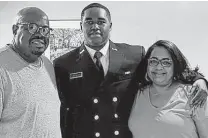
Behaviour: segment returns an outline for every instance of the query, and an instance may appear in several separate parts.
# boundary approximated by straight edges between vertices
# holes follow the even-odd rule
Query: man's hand
[[[190,91],[191,91],[190,94],[191,92],[190,106],[193,107],[199,107],[197,106],[203,107],[203,106],[205,103],[207,99],[208,93],[208,91],[205,80],[201,79],[200,79],[196,81],[195,81],[193,85],[193,86]]]

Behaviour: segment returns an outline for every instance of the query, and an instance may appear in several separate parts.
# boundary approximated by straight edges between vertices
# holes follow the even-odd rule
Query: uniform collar
[[[107,42],[103,48],[99,50],[103,55],[104,56],[108,55],[107,54],[107,52],[109,48],[109,41],[107,41]],[[96,51],[96,50],[93,49],[88,46],[84,45],[89,53],[91,57],[94,57],[94,55]]]

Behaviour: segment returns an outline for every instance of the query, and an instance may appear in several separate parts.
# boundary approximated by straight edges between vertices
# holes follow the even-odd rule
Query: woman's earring
[[[178,80],[179,77],[178,76],[174,76],[173,79],[173,80],[177,81],[175,80]]]
[[[147,73],[145,75],[145,79],[148,83],[149,82],[151,81]]]

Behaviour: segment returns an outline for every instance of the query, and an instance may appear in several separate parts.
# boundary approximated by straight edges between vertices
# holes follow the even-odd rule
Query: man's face
[[[26,60],[30,62],[33,62],[37,60],[44,52],[48,46],[49,42],[49,34],[48,36],[44,36],[40,34],[41,29],[40,29],[33,34],[30,32],[29,31],[30,27],[28,27],[28,23],[33,23],[37,24],[37,27],[47,27],[49,26],[49,22],[46,16],[34,13],[35,14],[24,16],[16,26],[15,32],[14,30],[14,26],[13,29],[14,35],[15,42],[17,46],[16,48],[21,56]]]
[[[101,49],[106,43],[109,39],[109,36],[111,29],[112,24],[111,21],[110,21],[106,11],[104,9],[95,7],[93,8],[87,9],[84,13],[84,15],[81,24],[81,28],[84,34],[85,41],[84,41],[86,45],[90,46],[92,48],[97,49]]]

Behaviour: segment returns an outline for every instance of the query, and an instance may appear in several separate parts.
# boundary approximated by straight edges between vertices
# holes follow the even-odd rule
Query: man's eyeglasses
[[[167,58],[163,59],[160,60],[155,58],[150,58],[148,61],[149,66],[153,66],[154,67],[158,66],[159,62],[163,67],[170,67],[172,64],[172,60],[170,59],[165,59]]]
[[[39,26],[35,23],[19,23],[16,25],[20,24],[18,25],[27,25],[27,27],[28,31],[32,34],[34,34],[39,31],[40,31],[40,34],[45,37],[49,37],[50,33],[50,32],[52,29],[47,26]]]

